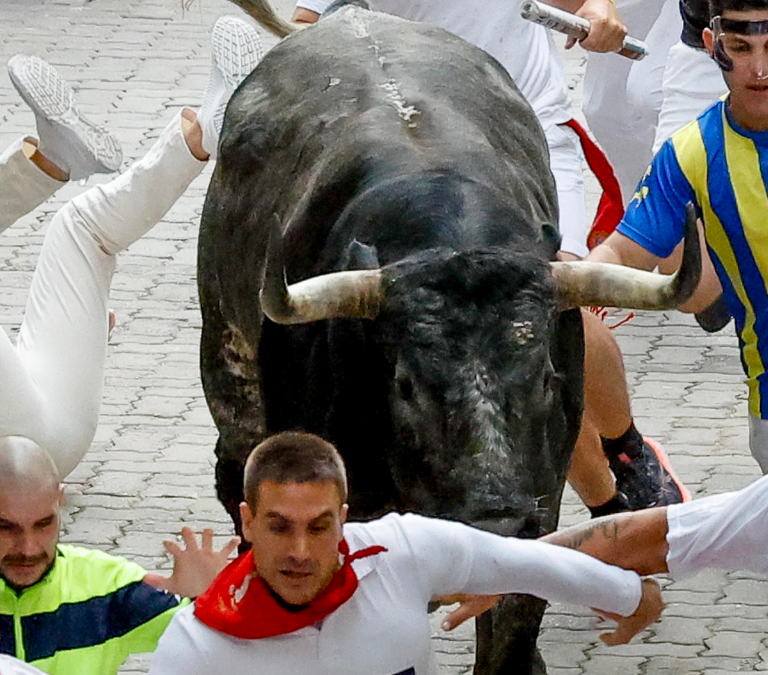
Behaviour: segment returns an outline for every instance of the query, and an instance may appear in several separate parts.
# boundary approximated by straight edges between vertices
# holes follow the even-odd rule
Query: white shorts
[[[583,173],[584,167],[584,156],[578,136],[572,129],[559,125],[551,125],[545,132],[550,154],[550,166],[555,180],[559,207],[559,231],[562,238],[560,250],[584,258],[588,252],[586,241],[588,232]]]
[[[708,107],[726,93],[727,89],[720,69],[704,50],[696,49],[679,42],[670,49],[664,73],[663,84],[663,100],[656,131],[653,147],[654,155],[672,134],[696,118]]]

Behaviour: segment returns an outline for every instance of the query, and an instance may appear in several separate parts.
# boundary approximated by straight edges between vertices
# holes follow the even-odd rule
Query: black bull
[[[219,431],[216,475],[218,495],[238,527],[243,463],[250,450],[269,433],[300,428],[332,439],[345,457],[351,482],[350,513],[366,519],[393,507],[463,521],[509,535],[534,537],[555,528],[564,479],[582,413],[583,336],[579,309],[557,311],[567,305],[548,268],[557,248],[557,201],[544,137],[534,114],[502,67],[485,53],[441,30],[348,6],[277,45],[233,96],[226,115],[219,157],[204,208],[199,243],[199,288],[203,317],[201,365],[205,395]],[[477,673],[521,673],[545,670],[535,645],[545,603],[529,596],[511,596],[478,622]],[[290,283],[343,270],[370,270],[340,281],[338,276],[289,298],[282,284],[283,268]],[[642,301],[611,302],[588,284],[593,303],[650,306]],[[265,318],[257,296],[266,275],[264,307],[282,325]],[[245,1],[239,3],[263,19],[263,6]]]

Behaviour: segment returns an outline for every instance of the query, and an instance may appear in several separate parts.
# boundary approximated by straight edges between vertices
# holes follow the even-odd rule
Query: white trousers
[[[693,120],[726,92],[727,88],[720,69],[704,50],[692,48],[679,41],[670,49],[663,77],[663,99],[653,146],[653,153],[657,152],[663,144],[673,133]]]
[[[24,138],[20,138],[7,148],[0,156],[0,234],[17,220],[31,211],[45,201],[66,183],[52,178],[27,158],[23,151]]]
[[[682,25],[676,0],[617,0],[617,8],[631,35],[648,43],[650,55],[638,63],[611,53],[590,53],[585,74],[583,110],[590,129],[613,165],[626,205],[652,158],[651,151],[661,99],[663,67],[669,49],[679,37]],[[630,75],[633,68],[639,69],[630,82]]]
[[[63,477],[70,473],[85,454],[96,432],[107,344],[108,296],[117,254],[153,227],[181,195],[206,164],[193,158],[183,137],[180,113],[166,128],[147,154],[114,180],[94,187],[71,200],[57,212],[48,228],[33,278],[16,345],[0,330],[0,436],[18,435],[31,439],[49,452]]]
[[[558,199],[559,213],[558,227],[562,238],[560,250],[582,257],[587,256],[588,250],[586,242],[588,231],[583,171],[584,167],[584,156],[578,136],[572,129],[561,125],[552,125],[544,131],[550,152],[550,165],[555,181]]]

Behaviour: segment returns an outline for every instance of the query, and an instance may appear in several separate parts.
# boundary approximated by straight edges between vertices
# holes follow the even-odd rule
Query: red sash
[[[195,616],[205,625],[231,636],[246,639],[267,638],[292,632],[319,622],[351,598],[358,586],[358,579],[350,563],[354,560],[378,554],[388,549],[380,546],[372,546],[350,555],[346,541],[342,540],[338,548],[344,559],[343,564],[323,591],[303,609],[295,612],[288,611],[275,598],[272,592],[257,573],[254,557],[250,551],[242,554],[222,571],[212,584],[195,602]]]
[[[613,232],[624,215],[624,209],[620,186],[610,163],[604,153],[590,137],[579,123],[572,119],[562,125],[569,127],[578,135],[588,166],[597,179],[603,191],[591,229],[588,236],[587,245],[590,250],[599,244]]]

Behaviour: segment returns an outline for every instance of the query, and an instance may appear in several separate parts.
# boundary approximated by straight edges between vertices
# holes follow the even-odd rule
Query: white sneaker
[[[202,105],[197,114],[198,120],[203,132],[202,146],[211,156],[211,160],[215,158],[224,115],[227,103],[235,90],[257,65],[263,56],[263,49],[260,37],[254,26],[242,17],[227,15],[219,18],[214,25],[211,36],[212,54],[212,66]]]
[[[122,152],[118,141],[105,130],[86,119],[77,108],[73,90],[58,74],[54,67],[36,56],[16,55],[8,61],[8,71],[12,82],[21,97],[35,114],[39,139],[38,150],[46,157],[68,173],[70,180],[84,179],[94,173],[107,173],[117,171],[122,161]]]

